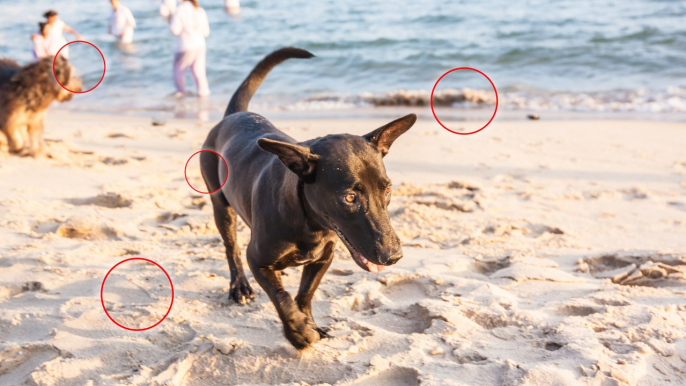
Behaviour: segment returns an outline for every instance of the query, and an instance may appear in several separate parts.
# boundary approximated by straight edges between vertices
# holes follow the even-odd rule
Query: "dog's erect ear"
[[[387,154],[392,144],[399,136],[403,134],[413,126],[417,119],[417,114],[410,114],[389,123],[363,136],[366,139],[377,146],[384,157]]]
[[[316,162],[320,157],[312,153],[308,147],[298,145],[264,138],[260,138],[257,142],[258,146],[263,150],[276,155],[280,159],[283,164],[300,177],[307,181],[311,180],[314,176],[316,168]]]

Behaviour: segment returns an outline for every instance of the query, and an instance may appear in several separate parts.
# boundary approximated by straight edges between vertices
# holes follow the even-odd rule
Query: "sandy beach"
[[[48,159],[0,155],[0,385],[196,385],[257,384],[418,385],[686,385],[686,123],[597,120],[496,121],[483,132],[465,137],[450,134],[425,114],[384,159],[394,186],[390,217],[404,245],[404,259],[377,275],[360,270],[339,242],[335,260],[314,298],[314,314],[319,324],[330,327],[330,336],[303,353],[295,350],[282,335],[282,325],[268,297],[248,273],[257,298],[245,307],[228,301],[229,271],[208,196],[193,192],[184,179],[184,164],[200,147],[214,122],[174,120],[154,127],[150,119],[50,111],[46,129]],[[173,307],[164,322],[147,331],[128,331],[111,322],[101,306],[100,291],[105,275],[117,263],[133,256],[154,260],[168,272],[174,287]],[[113,319],[130,328],[150,327],[166,314],[171,300],[170,284],[160,269],[141,260],[124,263],[108,276],[102,299]],[[275,125],[299,140],[340,132],[363,134],[387,122],[384,118],[274,120]],[[188,180],[194,187],[203,187],[196,156],[188,166]],[[286,269],[284,279],[289,292],[296,292],[301,269]],[[250,237],[249,229],[241,223],[238,239],[244,249]]]

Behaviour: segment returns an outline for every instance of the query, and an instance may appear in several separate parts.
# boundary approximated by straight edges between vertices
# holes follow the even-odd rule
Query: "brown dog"
[[[60,55],[55,62],[54,75],[52,58],[47,58],[22,67],[12,60],[6,59],[0,59],[0,133],[4,133],[10,153],[35,156],[42,154],[44,150],[43,132],[44,128],[44,119],[48,108],[53,101],[65,102],[73,98],[73,93],[66,90],[58,84],[55,75],[61,84],[73,91],[81,91],[82,87],[81,79],[77,77],[74,67]],[[4,139],[0,134],[0,148]]]

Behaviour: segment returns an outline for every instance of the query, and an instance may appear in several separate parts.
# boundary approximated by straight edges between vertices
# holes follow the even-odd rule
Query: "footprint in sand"
[[[364,385],[387,386],[415,386],[420,384],[419,377],[419,373],[416,369],[405,367],[392,367],[392,368],[371,376],[361,378],[351,383],[345,383],[342,385]]]
[[[40,220],[35,222],[32,228],[37,235],[47,235],[54,234],[60,237],[73,239],[92,240],[98,240],[109,239],[116,240],[120,239],[121,232],[103,223],[103,218],[93,215],[86,216],[75,216],[65,220],[53,218],[45,220]]]
[[[105,136],[108,138],[118,138],[135,139],[136,137],[123,133],[110,133]]]
[[[29,382],[28,376],[43,363],[50,361],[60,356],[64,358],[69,358],[73,356],[61,351],[52,345],[46,344],[38,344],[34,345],[26,345],[14,347],[0,352],[0,384],[5,385],[17,385]]]
[[[120,324],[129,328],[144,328],[155,324],[163,317],[170,307],[171,299],[171,286],[168,278],[158,267],[148,262],[134,260],[120,265],[110,273],[103,285],[103,302],[110,316]]]
[[[36,281],[29,281],[20,286],[15,284],[6,286],[0,286],[0,301],[9,297],[14,297],[19,294],[26,292],[47,292],[42,282]]]
[[[474,271],[483,275],[489,276],[496,272],[506,268],[510,266],[512,262],[510,256],[503,258],[499,259],[477,260],[473,262],[470,268]]]
[[[339,276],[350,276],[354,274],[353,270],[345,269],[334,268],[329,270],[328,269],[327,273],[332,275]]]
[[[576,305],[564,305],[566,306],[558,307],[556,310],[557,313],[562,316],[579,316],[583,317],[591,315],[599,312],[599,309],[592,307],[588,306]]]
[[[374,333],[372,329],[364,325],[358,323],[353,320],[349,320],[348,324],[351,330],[355,331],[362,337],[369,337],[374,335]]]
[[[482,355],[476,351],[472,349],[466,350],[456,350],[453,354],[455,361],[460,364],[467,364],[483,362],[487,361],[488,357]]]
[[[522,225],[501,223],[484,227],[480,233],[485,237],[477,238],[467,238],[461,244],[468,245],[495,242],[506,242],[510,237],[525,236],[532,238],[537,238],[548,239],[566,234],[563,230],[557,227],[540,224],[528,224]]]
[[[414,302],[418,301],[426,297],[428,292],[425,284],[418,280],[412,279],[403,279],[396,281],[391,281],[386,287],[381,290],[382,294],[392,301],[397,303]]]
[[[635,344],[630,343],[626,343],[616,339],[599,339],[600,343],[609,350],[617,354],[627,355],[635,352],[640,350]]]
[[[184,214],[172,212],[167,212],[157,216],[156,218],[146,220],[140,225],[158,227],[178,233],[189,233],[197,235],[206,235],[218,233],[212,214]]]
[[[513,325],[517,325],[517,323],[511,320],[506,314],[500,313],[496,314],[486,310],[475,309],[469,309],[462,311],[463,315],[486,330],[491,330],[506,327]]]
[[[132,204],[132,200],[121,195],[121,194],[110,192],[108,192],[94,197],[86,198],[77,198],[69,199],[65,200],[65,201],[74,205],[91,205],[109,208],[119,208],[130,207]]]
[[[480,189],[479,187],[466,183],[458,181],[453,181],[448,184],[448,188],[453,189],[464,189],[473,192],[479,191]]]
[[[649,198],[651,195],[648,191],[642,188],[638,187],[634,187],[630,189],[626,189],[622,190],[622,193],[624,193],[627,199],[632,200],[640,200]]]
[[[188,209],[194,209],[201,210],[206,206],[208,205],[208,200],[203,196],[192,196],[187,200],[188,202],[189,203],[183,205]]]
[[[99,160],[102,164],[114,166],[123,165],[129,163],[129,160],[124,158],[106,157],[100,157]]]
[[[104,224],[103,223],[103,218],[92,215],[87,216],[79,216],[73,217],[58,226],[54,233],[57,235],[64,238],[90,240],[115,239],[120,239],[120,232],[109,226]]]
[[[32,229],[36,233],[41,235],[55,232],[60,225],[64,220],[63,219],[50,218],[46,219],[42,219],[34,222]]]
[[[44,291],[44,286],[42,282],[36,281],[29,281],[31,282],[27,282],[21,287],[22,292],[29,292]]]
[[[423,333],[432,326],[432,321],[436,318],[431,317],[429,310],[416,303],[411,306],[393,310],[390,312],[381,312],[374,315],[366,321],[371,324],[385,330],[401,334]]]
[[[565,345],[553,342],[549,342],[545,344],[544,348],[549,351],[557,351],[561,349]]]
[[[174,212],[165,212],[160,214],[153,218],[145,220],[140,225],[148,226],[159,227],[158,226],[167,228],[168,224],[172,223],[178,219],[184,218],[188,215],[186,214]],[[176,226],[171,228],[176,229]]]
[[[531,237],[537,238],[546,235],[546,234],[551,235],[564,235],[565,233],[563,230],[557,227],[540,224],[528,224],[527,227],[529,231],[528,234]]]
[[[411,202],[422,205],[435,207],[442,210],[468,213],[473,211],[480,207],[479,202],[475,199],[477,192],[481,191],[478,187],[458,181],[454,181],[447,184],[441,184],[434,186],[432,190],[414,189],[408,183],[402,186],[401,190],[405,195],[415,197]]]
[[[677,209],[677,210],[686,211],[686,202],[674,201],[670,201],[666,203],[671,207]]]
[[[444,210],[461,212],[466,213],[473,212],[475,209],[475,205],[468,203],[450,202],[435,200],[418,200],[413,203],[428,206],[432,206]]]

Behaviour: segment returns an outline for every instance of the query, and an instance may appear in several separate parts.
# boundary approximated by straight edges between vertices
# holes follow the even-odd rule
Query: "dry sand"
[[[156,128],[146,119],[50,113],[47,128],[49,160],[0,156],[0,385],[221,385],[232,384],[455,385],[686,385],[686,124],[627,121],[498,121],[477,135],[462,138],[440,129],[432,119],[424,118],[395,144],[385,163],[396,185],[390,210],[394,224],[404,243],[405,258],[379,275],[361,271],[341,248],[314,299],[314,315],[320,325],[330,326],[332,337],[299,354],[283,337],[277,314],[262,289],[249,276],[257,298],[247,307],[228,302],[229,273],[208,198],[189,189],[182,169],[189,156],[199,149],[211,124],[175,120]],[[157,261],[173,279],[175,298],[169,317],[156,327],[142,332],[125,331],[108,319],[101,306],[100,289],[104,276],[118,261],[138,256]],[[171,299],[168,280],[156,266],[140,261],[123,263],[108,277],[103,302],[114,319],[134,329],[153,324],[166,313]],[[275,124],[299,140],[337,132],[364,133],[386,122],[380,119],[357,120],[277,120]],[[300,269],[288,269],[284,280],[291,293],[297,289]],[[197,188],[202,186],[195,158],[188,177]],[[242,224],[238,238],[244,247],[249,237],[249,230]]]

